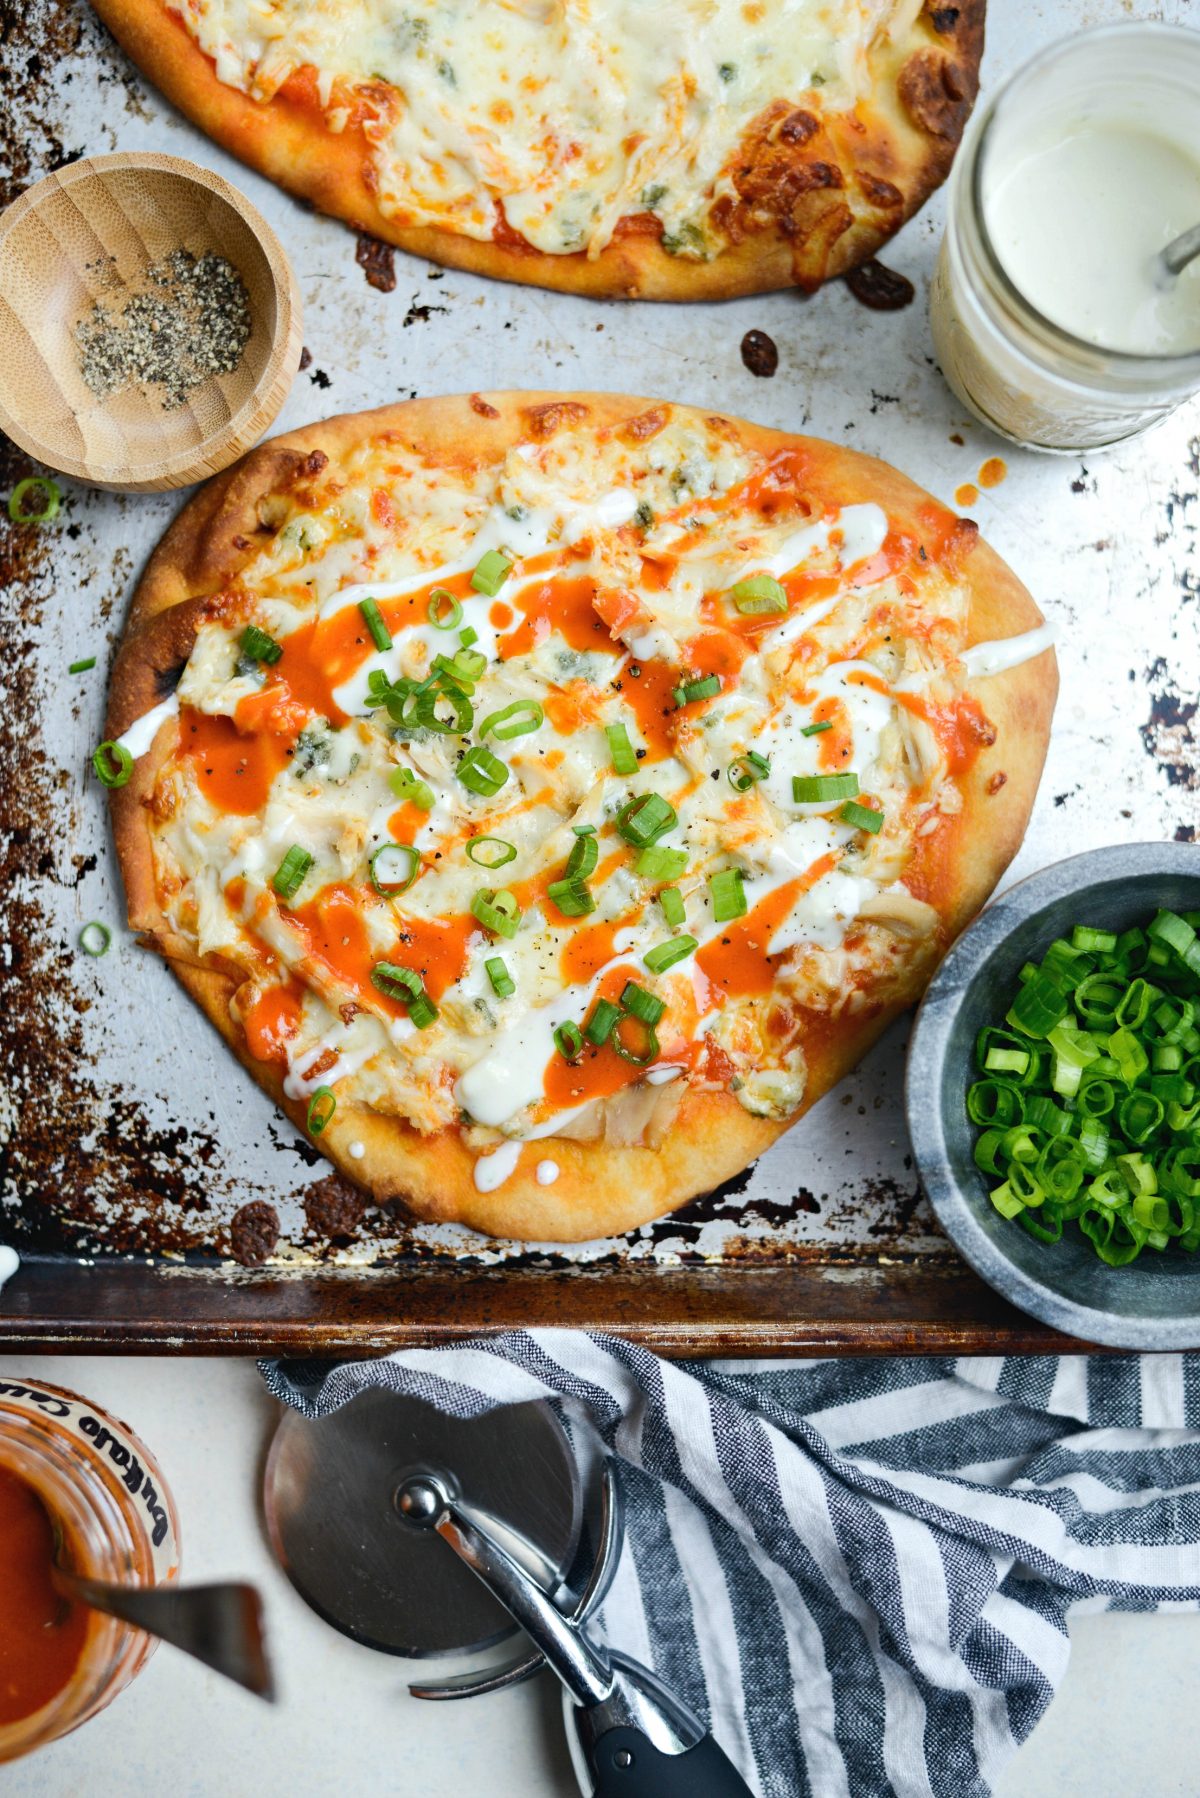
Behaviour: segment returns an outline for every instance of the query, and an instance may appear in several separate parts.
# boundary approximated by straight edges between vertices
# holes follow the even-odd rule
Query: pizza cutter
[[[544,1402],[511,1407],[463,1422],[419,1401],[373,1388],[330,1416],[310,1422],[287,1412],[271,1446],[265,1477],[266,1516],[272,1547],[299,1593],[329,1622],[362,1643],[409,1658],[439,1658],[445,1665],[409,1689],[420,1699],[450,1701],[500,1690],[548,1666],[562,1682],[569,1748],[581,1791],[593,1798],[748,1798],[749,1789],[701,1723],[649,1669],[590,1640],[586,1626],[615,1573],[623,1536],[623,1513],[613,1465],[606,1461],[584,1504],[580,1469],[558,1415]]]

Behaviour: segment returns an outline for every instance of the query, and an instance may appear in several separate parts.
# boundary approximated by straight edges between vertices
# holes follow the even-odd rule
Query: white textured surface
[[[269,1556],[256,1501],[261,1462],[276,1410],[249,1361],[3,1357],[0,1378],[20,1373],[73,1387],[126,1419],[158,1455],[181,1511],[185,1578],[249,1577],[263,1589],[282,1702],[272,1711],[164,1648],[117,1703],[82,1731],[0,1774],[4,1798],[159,1798],[395,1798],[572,1798],[574,1787],[562,1739],[557,1691],[545,1676],[513,1691],[451,1707],[417,1703],[404,1690],[406,1663],[358,1647],[326,1627],[297,1598]],[[1052,1710],[996,1789],[998,1798],[1190,1798],[1200,1789],[1189,1719],[1200,1699],[1200,1618],[1111,1614],[1080,1617],[1072,1627],[1073,1657],[1064,1687]]]

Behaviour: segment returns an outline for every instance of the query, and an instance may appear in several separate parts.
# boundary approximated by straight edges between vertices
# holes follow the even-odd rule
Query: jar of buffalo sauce
[[[101,1408],[72,1393],[34,1379],[0,1379],[0,1763],[68,1733],[107,1705],[137,1674],[153,1652],[154,1640],[115,1620],[58,1597],[51,1571],[56,1557],[69,1569],[112,1583],[157,1584],[174,1578],[178,1570],[178,1528],[174,1505],[158,1465],[138,1437]]]

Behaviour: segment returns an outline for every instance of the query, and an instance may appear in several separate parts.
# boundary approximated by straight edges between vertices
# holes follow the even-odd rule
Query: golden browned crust
[[[987,0],[960,0],[955,6],[905,0],[890,31],[881,31],[869,49],[872,93],[851,112],[822,121],[784,98],[750,124],[729,172],[736,195],[713,219],[727,232],[727,248],[707,262],[666,253],[655,231],[621,231],[597,256],[545,254],[508,233],[501,241],[480,241],[437,227],[400,225],[377,204],[363,131],[355,125],[333,134],[310,100],[291,98],[286,90],[262,103],[217,80],[212,63],[161,0],[92,0],[92,4],[134,62],[192,122],[246,163],[319,209],[417,256],[496,278],[600,297],[636,297],[671,301],[719,299],[795,285],[812,289],[870,259],[945,179],[977,92]]]
[[[275,439],[199,491],[164,536],[139,583],[113,672],[106,732],[116,737],[158,700],[189,652],[203,599],[233,581],[252,547],[263,504],[368,440],[387,436],[445,467],[497,462],[519,441],[580,429],[639,439],[685,408],[626,396],[503,393],[416,401],[326,421]],[[791,1125],[752,1118],[731,1094],[690,1091],[659,1150],[548,1139],[525,1147],[518,1170],[493,1194],[475,1189],[473,1156],[453,1131],[426,1138],[407,1124],[343,1100],[319,1144],[343,1174],[380,1200],[400,1198],[414,1215],[527,1240],[585,1240],[634,1228],[735,1174]],[[1021,843],[1040,776],[1057,688],[1055,657],[1050,652],[980,683],[977,696],[993,732],[960,780],[964,810],[938,833],[930,898],[943,920],[939,954],[980,907]],[[301,1129],[306,1107],[285,1097],[278,1069],[251,1056],[232,1008],[240,974],[215,956],[201,961],[168,931],[156,898],[148,801],[178,733],[167,723],[128,785],[112,793],[114,832],[129,902],[130,922],[161,952],[251,1075]],[[949,517],[922,489],[888,465],[845,448],[732,420],[709,420],[755,453],[797,447],[820,497],[837,506],[871,499],[917,537]],[[1026,588],[964,520],[954,528],[962,578],[969,591],[968,642],[1007,637],[1033,628],[1042,618]],[[857,1062],[895,1015],[918,996],[936,957],[914,969],[908,990],[847,1021],[808,1058],[809,1079],[801,1115]],[[536,1184],[535,1165],[550,1155],[562,1171],[551,1187]],[[364,1146],[361,1158],[349,1156],[351,1142]]]

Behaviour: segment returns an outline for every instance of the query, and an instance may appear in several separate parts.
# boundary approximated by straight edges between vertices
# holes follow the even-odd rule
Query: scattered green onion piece
[[[772,576],[763,574],[749,577],[735,584],[730,593],[738,612],[744,615],[786,614],[788,608],[787,594],[781,583]]]
[[[115,789],[123,787],[130,780],[134,766],[134,758],[122,743],[112,740],[105,740],[94,750],[92,758],[92,767],[97,777],[106,788]]]
[[[833,728],[833,720],[827,720],[812,723],[801,728],[800,735],[810,737],[827,732]]]
[[[665,1002],[633,982],[627,982],[620,996],[621,1009],[631,1014],[648,1026],[653,1027],[659,1023],[666,1010]]]
[[[619,812],[616,823],[619,834],[636,847],[644,848],[675,827],[678,821],[677,814],[673,806],[659,794],[651,792],[629,801]]]
[[[470,839],[466,845],[466,852],[468,859],[477,865],[489,870],[501,867],[516,859],[518,853],[516,847],[505,839],[492,835],[483,835]]]
[[[17,523],[43,523],[52,520],[60,509],[62,495],[61,490],[53,480],[47,477],[32,476],[22,479],[12,491],[8,500],[8,511],[10,519]],[[39,509],[27,510],[23,503],[26,497],[38,491],[46,496]]]
[[[267,665],[273,665],[279,661],[283,652],[281,644],[268,633],[257,626],[250,624],[245,627],[239,639],[239,647],[242,653],[251,660]]]
[[[383,896],[388,897],[407,891],[415,881],[420,871],[421,861],[419,852],[411,845],[388,843],[376,848],[368,863],[371,882],[377,892]]]
[[[825,803],[854,799],[860,791],[857,773],[849,773],[809,776],[794,776],[792,783],[793,802],[798,804]]]
[[[659,1055],[660,1047],[654,1026],[643,1022],[632,1012],[624,1011],[613,1024],[609,1040],[611,1046],[620,1058],[633,1065],[643,1067],[650,1065]],[[640,1052],[630,1048],[625,1039],[625,1028],[632,1021],[640,1033],[642,1046]]]
[[[599,850],[597,838],[593,831],[579,832],[566,863],[565,877],[568,882],[573,881],[584,882],[596,868],[599,856]]]
[[[714,673],[706,676],[685,681],[672,690],[678,708],[694,702],[715,696],[721,692],[720,678]]]
[[[273,889],[282,900],[289,902],[296,894],[313,864],[314,857],[301,846],[293,844],[288,850],[272,878]]]
[[[686,917],[686,909],[684,900],[677,888],[668,887],[661,890],[657,896],[665,921],[669,927],[674,929],[684,924]]]
[[[374,964],[370,977],[373,985],[386,996],[405,1005],[411,1022],[418,1028],[426,1028],[438,1016],[437,1009],[426,992],[423,980],[419,973],[405,966],[388,962]]]
[[[587,1040],[595,1046],[602,1046],[609,1038],[613,1028],[620,1016],[620,1007],[607,999],[598,998],[584,1026],[583,1033]]]
[[[307,1110],[306,1123],[309,1133],[314,1137],[322,1134],[336,1112],[337,1102],[334,1092],[327,1086],[320,1086],[312,1093]]]
[[[437,629],[448,631],[456,629],[462,621],[463,609],[460,601],[443,586],[432,589],[427,607],[427,615],[431,624]],[[443,612],[443,606],[449,608]]]
[[[506,707],[490,714],[479,724],[478,733],[481,738],[491,732],[498,740],[505,741],[536,731],[543,724],[545,716],[543,705],[528,698],[514,702]]]
[[[885,818],[883,812],[860,804],[852,800],[846,802],[840,809],[837,815],[839,820],[855,828],[873,834],[879,834]]]
[[[471,649],[478,641],[478,633],[473,627],[469,626],[459,632],[460,644],[463,649]]]
[[[97,658],[92,656],[71,663],[68,668],[68,673],[74,675],[89,671],[95,667]]]
[[[622,722],[605,726],[605,732],[609,746],[614,772],[621,777],[632,775],[637,770],[637,755],[630,741],[626,727]]]
[[[584,1040],[577,1023],[567,1020],[557,1026],[553,1033],[553,1039],[560,1054],[569,1062],[576,1061],[583,1051]]]
[[[641,850],[634,867],[634,872],[638,877],[654,881],[675,881],[685,870],[689,861],[686,850],[652,844]]]
[[[427,729],[442,735],[465,735],[473,727],[474,709],[467,695],[453,682],[426,687],[416,694],[411,713],[406,710],[402,718],[393,718],[404,730]],[[450,705],[452,716],[447,718],[438,711],[439,702]]]
[[[84,924],[80,931],[78,939],[79,945],[83,952],[93,958],[99,958],[107,952],[111,943],[111,929],[97,919]]]
[[[484,965],[494,992],[500,998],[512,996],[516,989],[506,964],[501,957],[487,959]]]
[[[652,973],[661,974],[674,965],[692,955],[699,946],[697,938],[690,935],[681,935],[655,946],[645,953],[643,959],[646,966]]]
[[[507,939],[515,936],[521,916],[515,895],[506,889],[497,890],[482,889],[473,896],[470,907],[472,915],[490,931]]]
[[[738,792],[745,792],[753,785],[767,778],[770,772],[770,761],[755,751],[749,751],[737,757],[729,764],[727,775],[730,785]]]
[[[389,784],[396,797],[414,805],[419,809],[427,812],[433,809],[435,798],[432,788],[406,767],[400,766],[393,769],[389,776]]]
[[[509,768],[484,746],[478,745],[468,750],[461,759],[456,770],[457,776],[464,786],[478,795],[492,797],[506,784],[509,777]]]
[[[495,597],[503,585],[513,564],[500,550],[490,549],[483,554],[471,577],[471,587],[490,598]]]
[[[392,647],[392,638],[376,601],[369,597],[359,602],[359,607],[377,652],[383,653]]]
[[[739,869],[725,869],[711,875],[708,883],[714,921],[718,923],[728,922],[746,914],[748,908],[743,885],[743,877]]]
[[[547,888],[547,896],[563,916],[571,917],[587,915],[596,909],[596,900],[589,888],[582,881],[571,878],[565,878],[550,883]]]
[[[452,656],[438,655],[433,660],[432,669],[439,678],[438,684],[444,689],[448,683],[467,693],[473,692],[474,687],[486,669],[486,657],[474,649],[460,647]]]

